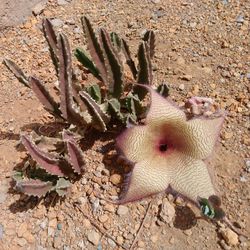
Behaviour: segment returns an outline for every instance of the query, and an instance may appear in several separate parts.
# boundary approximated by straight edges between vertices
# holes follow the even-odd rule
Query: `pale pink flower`
[[[199,197],[203,198],[207,198],[215,193],[207,167],[204,161],[212,152],[218,137],[224,118],[223,116],[212,118],[203,117],[195,118],[188,120],[185,113],[168,100],[164,98],[152,89],[148,88],[151,95],[151,104],[144,125],[133,126],[125,130],[117,139],[117,145],[127,159],[135,164],[125,183],[125,188],[120,197],[120,203],[128,202],[140,199],[166,190],[171,189],[196,202]]]

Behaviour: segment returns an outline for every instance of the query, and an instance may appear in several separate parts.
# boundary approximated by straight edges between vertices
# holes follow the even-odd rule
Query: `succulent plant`
[[[39,197],[45,196],[48,192],[56,191],[59,196],[64,196],[70,187],[71,186],[71,182],[84,172],[84,168],[85,164],[82,151],[78,144],[74,134],[67,130],[62,130],[62,139],[54,138],[49,138],[33,134],[36,139],[34,140],[29,136],[25,135],[21,135],[21,142],[30,155],[29,159],[25,162],[25,168],[20,171],[15,171],[13,177],[16,182],[16,189],[28,195],[31,195]],[[51,153],[51,148],[53,149]]]
[[[83,16],[82,23],[90,57],[81,49],[76,49],[75,55],[80,62],[97,79],[97,83],[80,85],[75,78],[72,67],[71,49],[67,37],[63,34],[57,35],[49,19],[43,19],[43,32],[49,46],[51,58],[58,78],[59,86],[58,86],[60,102],[56,102],[52,95],[46,88],[44,82],[33,76],[26,76],[22,70],[11,60],[5,59],[4,63],[20,82],[33,91],[46,110],[65,123],[65,128],[69,128],[82,136],[85,130],[91,127],[103,132],[107,130],[110,123],[121,124],[137,123],[143,117],[145,110],[142,101],[147,93],[141,85],[152,85],[152,69],[151,60],[154,54],[155,38],[153,31],[147,31],[139,47],[137,55],[138,61],[138,67],[134,66],[136,62],[132,59],[128,44],[114,32],[110,34],[104,29],[100,29],[98,40],[89,19]],[[72,176],[70,165],[76,174],[81,174],[84,163],[81,150],[77,143],[69,133],[64,131],[54,137],[43,137],[46,145],[50,147],[56,141],[59,146],[54,149],[53,154],[39,147],[39,138],[34,142],[31,136],[21,135],[21,141],[31,157],[27,162],[28,168],[32,173],[31,177],[27,171],[20,171],[24,174],[15,173],[14,177],[17,189],[27,194],[41,196],[51,191],[55,191],[60,195],[64,194],[70,183]],[[158,87],[158,91],[163,95],[168,95],[167,85],[163,84]],[[133,80],[126,76],[125,62],[133,75]],[[134,81],[141,84],[133,84]]]
[[[113,118],[114,117],[124,124],[128,124],[130,122],[137,123],[141,118],[145,110],[141,102],[147,93],[147,90],[132,82],[148,85],[152,85],[152,68],[151,59],[153,58],[155,46],[155,36],[153,31],[147,31],[143,37],[143,41],[139,46],[137,55],[138,61],[138,67],[136,68],[134,60],[132,59],[129,47],[125,40],[119,37],[117,33],[113,32],[109,34],[105,29],[100,29],[99,34],[99,41],[90,22],[87,17],[83,17],[82,22],[85,38],[90,56],[83,49],[79,48],[76,49],[75,54],[79,62],[95,76],[98,80],[96,84],[85,90],[96,101],[103,104],[106,108],[106,112]],[[168,96],[168,88],[166,84],[163,84],[158,87],[161,94]],[[125,74],[124,63],[127,64],[133,77],[132,81]]]

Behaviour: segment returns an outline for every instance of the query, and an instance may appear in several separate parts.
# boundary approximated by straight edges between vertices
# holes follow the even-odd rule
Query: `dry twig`
[[[147,217],[152,204],[152,200],[151,200],[148,205],[145,215],[142,221],[135,237],[132,244],[131,245],[129,249],[130,250],[132,250],[135,244],[136,243],[140,233],[142,229]]]
[[[126,250],[126,248],[117,242],[116,239],[106,232],[105,229],[104,229],[100,226],[92,219],[88,217],[77,203],[73,203],[73,204],[82,214],[85,218],[89,220],[92,225],[100,232],[105,236],[109,238],[115,242],[118,246]]]

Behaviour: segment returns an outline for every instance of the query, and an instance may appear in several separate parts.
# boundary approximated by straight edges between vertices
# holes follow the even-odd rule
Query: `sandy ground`
[[[48,1],[44,0],[1,0],[0,5],[0,30],[6,27],[8,27],[19,24],[23,22],[27,19],[27,17],[31,15],[32,11],[38,4],[42,4]]]
[[[47,45],[40,30],[43,17],[55,18],[53,22],[57,31],[62,31],[69,36],[72,49],[84,45],[80,19],[83,14],[90,18],[95,27],[104,27],[111,31],[116,31],[128,41],[134,54],[145,29],[152,29],[156,31],[157,43],[154,64],[154,82],[155,86],[166,81],[171,89],[171,98],[181,105],[190,97],[196,95],[210,97],[214,99],[218,107],[226,110],[227,114],[219,141],[214,154],[208,163],[215,176],[215,185],[222,198],[223,206],[229,219],[246,235],[250,235],[250,196],[249,151],[250,147],[249,128],[250,70],[249,43],[250,1],[212,1],[202,0],[184,1],[180,0],[172,1],[157,0],[147,1],[127,1],[123,0],[111,1],[92,0],[51,1],[35,15],[30,15],[23,24],[12,26],[24,18],[39,1],[10,1],[6,8],[7,1],[0,2],[0,28],[0,59],[11,58],[29,74],[38,76],[51,86],[56,80],[53,68],[49,58]],[[51,119],[29,89],[22,86],[1,63],[0,68],[0,225],[0,249],[98,249],[129,249],[145,216],[148,205],[152,199],[152,204],[134,249],[249,249],[249,242],[244,236],[238,235],[235,240],[236,245],[218,232],[219,227],[200,219],[195,226],[187,230],[176,229],[173,221],[167,223],[158,218],[166,196],[171,206],[176,207],[174,197],[164,194],[120,207],[111,204],[100,198],[105,198],[117,195],[118,187],[113,184],[110,177],[116,172],[117,166],[104,160],[99,148],[113,141],[112,136],[107,135],[104,140],[100,135],[87,137],[83,140],[86,145],[85,155],[88,162],[87,172],[80,181],[74,184],[70,197],[49,207],[45,206],[43,200],[37,205],[34,200],[13,192],[10,188],[11,174],[13,167],[20,163],[26,153],[17,151],[15,147],[21,131],[30,132],[32,128],[45,126]],[[75,201],[80,205],[81,212],[74,205]]]

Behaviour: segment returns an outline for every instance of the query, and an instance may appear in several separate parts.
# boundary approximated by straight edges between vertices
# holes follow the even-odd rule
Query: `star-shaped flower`
[[[196,202],[198,198],[208,198],[215,193],[207,167],[204,161],[212,152],[221,128],[224,118],[223,116],[211,119],[203,116],[188,120],[185,113],[168,100],[164,98],[152,89],[149,89],[151,96],[151,105],[146,117],[145,124],[131,127],[124,131],[117,139],[117,145],[128,160],[134,163],[133,169],[125,182],[125,188],[120,197],[119,202],[124,203],[137,200],[163,191],[170,188],[175,191]]]

